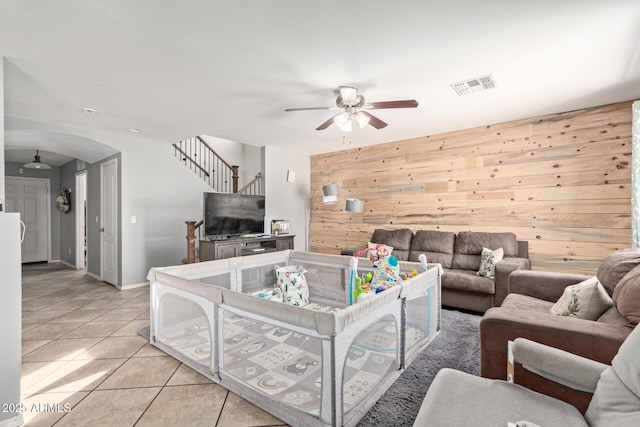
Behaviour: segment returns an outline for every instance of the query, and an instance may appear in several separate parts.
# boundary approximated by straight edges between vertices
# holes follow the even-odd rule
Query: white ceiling
[[[131,137],[128,127],[143,130],[138,136],[168,144],[199,133],[257,146],[270,145],[316,153],[399,140],[587,107],[640,98],[640,0],[487,0],[480,2],[473,0],[330,0],[326,1],[264,0],[224,1],[132,0],[3,0],[0,4],[0,55],[4,55],[5,129],[19,134],[34,131],[28,123],[38,123],[37,131],[47,133],[47,123],[53,128],[83,128]],[[378,131],[369,126],[346,135],[334,125],[321,132],[314,129],[335,112],[331,111],[284,112],[289,107],[334,106],[338,85],[356,85],[369,102],[416,98],[420,105],[417,109],[379,110],[374,113],[390,125]],[[499,87],[468,96],[458,96],[449,84],[492,73]],[[12,134],[5,137],[7,146],[14,150],[47,144],[48,138],[23,143]],[[88,160],[89,153],[68,149],[66,154]],[[93,115],[82,111],[87,107],[97,110]]]

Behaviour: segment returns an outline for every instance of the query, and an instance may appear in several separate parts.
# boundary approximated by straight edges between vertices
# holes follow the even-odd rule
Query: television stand
[[[200,261],[206,261],[223,259],[241,256],[253,255],[263,253],[290,249],[294,249],[294,235],[275,235],[273,236],[255,236],[245,237],[241,236],[233,237],[221,240],[209,239],[202,239],[199,243],[199,257]]]

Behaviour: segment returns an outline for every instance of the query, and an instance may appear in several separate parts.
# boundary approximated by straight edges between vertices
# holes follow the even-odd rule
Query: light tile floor
[[[22,370],[21,384],[23,415],[26,426],[215,426],[219,427],[286,426],[283,422],[216,384],[173,358],[158,350],[137,334],[139,329],[149,324],[149,287],[122,291],[73,269],[67,269],[41,274],[42,265],[25,265],[23,269]]]

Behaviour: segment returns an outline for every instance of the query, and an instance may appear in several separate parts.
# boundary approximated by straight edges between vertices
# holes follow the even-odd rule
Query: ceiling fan
[[[415,100],[403,100],[366,103],[364,97],[358,93],[358,89],[350,86],[339,86],[340,93],[336,100],[336,107],[313,107],[291,108],[284,110],[288,111],[321,110],[342,110],[341,112],[333,116],[316,128],[316,130],[323,130],[329,127],[332,123],[336,123],[344,132],[350,132],[354,121],[362,128],[368,124],[377,129],[385,128],[388,124],[377,117],[369,113],[368,110],[398,108],[416,108],[419,103]]]

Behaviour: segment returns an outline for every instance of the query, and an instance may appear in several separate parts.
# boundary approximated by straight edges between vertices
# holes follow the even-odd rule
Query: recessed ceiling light
[[[135,128],[128,128],[127,130],[134,133],[138,133],[143,132],[139,129]]]
[[[93,114],[97,112],[98,111],[92,108],[90,108],[86,107],[88,108],[83,108],[83,111],[88,114]]]

